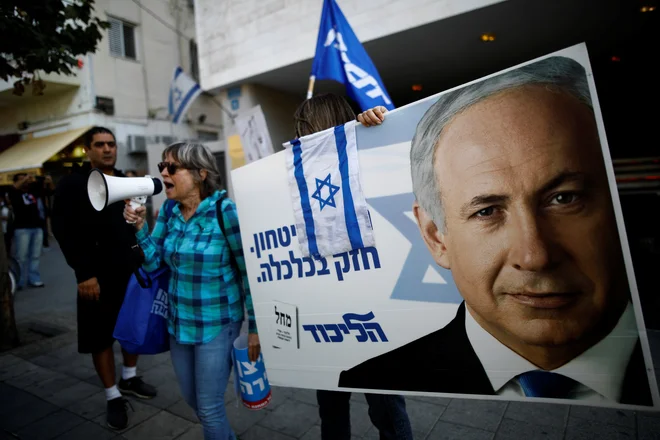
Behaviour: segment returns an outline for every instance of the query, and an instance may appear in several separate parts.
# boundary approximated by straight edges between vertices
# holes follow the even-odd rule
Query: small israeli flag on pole
[[[181,67],[177,67],[174,72],[169,94],[169,101],[168,110],[172,118],[172,123],[179,123],[184,117],[190,106],[202,91],[199,85],[183,71]]]
[[[376,68],[337,4],[334,0],[324,0],[323,8],[316,49],[308,89],[307,99],[312,97],[315,79],[325,79],[332,80],[345,84],[348,95],[359,104],[362,112],[377,106],[385,106],[389,111],[395,108],[387,92]]]
[[[363,193],[359,177],[359,167],[355,128],[356,120],[345,124],[292,141],[284,144],[297,234],[304,257],[322,258],[357,249],[375,246],[375,242],[367,203]]]

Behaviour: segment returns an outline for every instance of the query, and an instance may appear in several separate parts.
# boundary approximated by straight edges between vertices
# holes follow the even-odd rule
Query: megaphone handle
[[[134,210],[141,206],[143,206],[146,202],[146,196],[141,196],[139,197],[135,197],[131,198],[130,205]]]
[[[146,202],[147,196],[138,196],[140,197],[135,197],[131,198],[130,203],[131,208],[136,209],[141,206],[144,206]],[[135,224],[135,222],[130,222],[127,220],[126,222],[129,224]]]

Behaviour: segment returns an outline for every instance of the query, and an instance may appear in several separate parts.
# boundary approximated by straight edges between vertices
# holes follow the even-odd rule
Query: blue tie
[[[534,370],[522,374],[518,376],[519,382],[523,390],[526,397],[559,398],[565,398],[569,397],[577,382],[567,377],[560,374],[538,370]]]

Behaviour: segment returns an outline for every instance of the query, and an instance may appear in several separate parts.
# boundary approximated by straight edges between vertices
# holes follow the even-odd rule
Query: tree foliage
[[[102,38],[102,30],[108,28],[111,24],[94,16],[93,0],[0,0],[0,79],[7,81],[15,81],[15,93],[21,95],[25,85],[35,80],[34,85],[40,90],[44,88],[39,76],[40,72],[73,75],[79,66],[77,56],[95,52],[97,45]]]

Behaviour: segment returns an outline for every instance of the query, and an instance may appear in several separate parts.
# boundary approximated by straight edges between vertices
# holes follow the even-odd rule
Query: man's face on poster
[[[615,325],[629,297],[620,244],[594,116],[591,109],[566,93],[535,84],[501,92],[468,108],[453,118],[444,129],[435,148],[434,167],[446,222],[437,229],[428,215],[416,208],[422,234],[437,263],[450,270],[471,314],[484,328],[509,347],[558,347],[594,338],[593,344]]]

